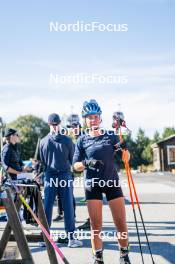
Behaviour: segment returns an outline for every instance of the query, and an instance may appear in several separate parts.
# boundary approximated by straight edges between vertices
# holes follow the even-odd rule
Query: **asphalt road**
[[[144,174],[135,174],[133,175],[141,205],[141,208],[154,258],[156,264],[166,264],[175,263],[175,175],[167,173],[146,173]],[[138,241],[133,214],[130,202],[128,188],[125,181],[123,184],[123,190],[125,195],[126,201],[127,222],[129,231],[131,250],[130,256],[132,264],[141,264]],[[83,239],[84,244],[83,248],[76,248],[74,249],[68,248],[63,244],[59,244],[59,246],[71,264],[92,264],[92,258],[90,239]],[[111,234],[111,237],[104,239],[104,260],[105,264],[110,264],[119,263],[119,252],[116,240]],[[80,225],[88,217],[86,205],[82,205],[79,201],[84,197],[84,193],[83,188],[75,188],[74,192],[75,194],[77,206],[76,213],[76,226]],[[48,264],[49,262],[45,248],[40,248],[37,243],[29,243],[36,264]],[[105,200],[104,199],[103,214],[103,231],[107,231],[114,232],[115,230],[109,208]],[[145,264],[151,264],[151,261],[142,226],[140,219],[138,221],[140,229],[142,245],[144,254]],[[52,230],[57,232],[63,231],[63,221],[62,221],[52,225]],[[33,232],[37,232],[39,231],[28,225],[25,227]],[[56,214],[57,209],[54,205],[54,217]],[[126,176],[121,176],[121,180],[126,180]],[[2,231],[4,223],[0,223]]]

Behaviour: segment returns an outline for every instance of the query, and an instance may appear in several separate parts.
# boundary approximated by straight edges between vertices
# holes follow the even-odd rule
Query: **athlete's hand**
[[[105,164],[100,160],[92,159],[88,160],[86,160],[82,161],[83,165],[86,167],[90,167],[98,169]]]
[[[122,150],[126,149],[125,150],[127,149],[127,145],[125,141],[121,142],[120,142],[115,145],[115,147],[117,151]]]

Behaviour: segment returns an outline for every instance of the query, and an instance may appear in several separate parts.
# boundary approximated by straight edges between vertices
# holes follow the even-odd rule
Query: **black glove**
[[[127,149],[127,145],[125,141],[121,142],[120,142],[115,145],[116,150],[119,151],[126,149],[125,150]]]
[[[105,164],[100,160],[92,159],[88,160],[84,160],[82,161],[83,165],[87,168],[87,167],[91,167],[97,169],[98,169]]]

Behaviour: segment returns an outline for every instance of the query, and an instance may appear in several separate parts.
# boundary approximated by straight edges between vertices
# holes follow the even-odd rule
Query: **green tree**
[[[145,165],[151,164],[153,161],[153,155],[152,146],[151,148],[152,143],[150,142],[144,149],[141,155],[141,156],[143,160]]]
[[[157,143],[160,139],[161,141],[161,137],[159,132],[157,131],[155,131],[153,138],[152,143]]]
[[[142,165],[148,165],[150,163],[151,149],[152,148],[148,147],[151,143],[149,138],[145,135],[145,131],[143,129],[139,128],[136,138],[136,157],[135,157],[137,165],[139,166]]]
[[[137,168],[139,164],[139,157],[138,153],[137,146],[136,142],[131,140],[132,141],[128,144],[128,148],[129,150],[131,155],[130,159],[130,163],[133,168],[136,169],[137,169]]]
[[[173,127],[167,127],[165,128],[164,129],[162,135],[162,137],[163,139],[172,135],[175,134],[175,128]]]
[[[17,129],[20,135],[20,147],[22,159],[27,159],[32,158],[34,157],[35,151],[37,145],[38,139],[43,137],[49,132],[49,128],[46,122],[42,119],[32,115],[24,115],[26,116],[21,116],[14,121],[8,124],[8,128],[9,127],[16,129]]]

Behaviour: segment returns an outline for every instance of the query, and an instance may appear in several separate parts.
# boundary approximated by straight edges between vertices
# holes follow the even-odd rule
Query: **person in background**
[[[23,172],[30,172],[31,170],[32,169],[27,166],[24,166],[24,164],[21,158],[20,152],[19,152],[18,148],[19,136],[17,130],[11,128],[7,128],[5,132],[6,143],[3,148],[2,151],[1,156],[1,160],[3,168],[8,174],[12,180],[17,180],[17,175],[21,174]]]
[[[79,118],[80,117],[76,114],[72,114],[68,117],[67,122],[67,127],[69,130],[69,134],[71,137],[74,143],[75,145],[78,139],[83,133]],[[87,218],[85,222],[81,225],[77,227],[77,229],[82,230],[90,230],[90,218]],[[79,200],[80,203],[86,204],[86,198]]]
[[[73,203],[73,183],[72,178],[71,167],[74,150],[73,142],[70,138],[60,133],[60,125],[61,121],[59,115],[55,113],[51,113],[48,118],[48,124],[50,128],[50,133],[40,141],[40,158],[44,166],[44,172],[45,176],[44,183],[44,206],[47,219],[50,228],[52,221],[52,213],[54,201],[57,194],[59,193],[64,212],[64,218],[65,230],[67,234],[69,240],[68,247],[80,247],[83,243],[77,239],[76,239],[74,235],[75,227],[74,208]],[[64,187],[59,183],[64,181]],[[53,179],[57,184],[53,184]]]
[[[75,144],[81,132],[81,125],[79,121],[79,118],[77,114],[72,114],[68,116],[66,124],[66,128],[64,128],[63,132],[68,136],[70,136],[74,144]],[[57,197],[58,207],[58,214],[53,220],[54,222],[62,220],[63,216],[63,209],[60,197],[59,198],[59,194]],[[76,217],[76,212],[75,214],[76,208],[76,206],[75,197],[73,199],[74,205],[74,209],[75,219]],[[74,174],[72,174],[73,176],[74,179]],[[66,130],[66,134],[65,132]]]

